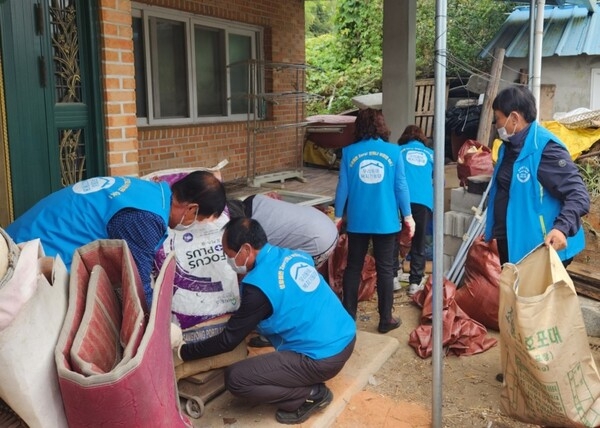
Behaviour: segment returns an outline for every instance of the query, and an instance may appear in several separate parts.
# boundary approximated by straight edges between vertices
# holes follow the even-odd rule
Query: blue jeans
[[[364,262],[370,240],[372,240],[377,276],[377,284],[378,308],[380,323],[389,323],[392,318],[393,294],[393,285],[394,243],[396,239],[397,233],[387,234],[365,234],[348,232],[348,244],[347,265],[343,277],[343,296],[342,301],[343,305],[351,316],[356,319],[359,289]]]

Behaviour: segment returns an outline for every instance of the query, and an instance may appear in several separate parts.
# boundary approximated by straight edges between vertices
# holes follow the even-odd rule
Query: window
[[[158,8],[147,8],[143,5],[135,4],[133,10],[133,33],[138,125],[160,125],[245,120],[249,109],[254,107],[247,96],[251,82],[257,76],[249,76],[248,61],[261,59],[259,45],[263,32],[257,27]],[[259,85],[258,81],[251,85]]]

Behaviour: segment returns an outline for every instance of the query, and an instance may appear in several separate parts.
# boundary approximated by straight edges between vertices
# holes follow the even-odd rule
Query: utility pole
[[[496,48],[494,52],[494,60],[492,65],[491,76],[486,88],[483,104],[478,126],[477,141],[486,146],[489,146],[491,142],[492,131],[493,113],[492,104],[498,92],[498,91],[505,54],[505,48]]]

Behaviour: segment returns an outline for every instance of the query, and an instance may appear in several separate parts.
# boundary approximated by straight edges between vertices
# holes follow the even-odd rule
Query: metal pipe
[[[466,257],[466,254],[472,243],[476,237],[480,236],[484,229],[487,208],[481,215],[474,217],[468,231],[463,236],[463,242],[459,248],[452,266],[446,275],[449,280],[454,281],[457,269],[463,264]]]
[[[535,43],[535,7],[536,0],[531,0],[530,3],[529,28],[529,41],[528,64],[528,72],[527,83],[530,90],[532,90],[532,74],[534,66],[533,61],[533,55]]]
[[[532,79],[532,92],[536,100],[537,117],[539,120],[541,79],[542,57],[542,53],[544,29],[545,0],[537,0],[537,4],[535,32],[535,44]]]
[[[485,222],[485,211],[483,208],[487,202],[487,197],[490,191],[491,187],[491,180],[489,181],[476,209],[475,207],[470,208],[474,211],[474,217],[471,222],[467,231],[463,236],[463,241],[469,240],[467,238],[474,233],[473,231],[476,222],[483,223]],[[463,248],[465,247],[464,241],[459,248],[458,252],[453,263],[449,269],[445,274],[446,278],[452,281],[452,277],[454,276],[459,265],[459,254],[463,251],[467,251]]]
[[[443,427],[442,420],[443,374],[442,365],[443,349],[442,345],[443,329],[443,235],[444,179],[444,158],[446,91],[446,71],[447,59],[446,55],[447,37],[447,0],[436,0],[435,55],[434,77],[435,75],[434,136],[434,210],[433,216],[434,232],[434,259],[432,277],[432,367],[433,371],[432,394],[432,428],[439,428]]]

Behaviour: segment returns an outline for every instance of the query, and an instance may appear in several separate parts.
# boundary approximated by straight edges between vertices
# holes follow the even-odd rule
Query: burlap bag
[[[501,357],[504,380],[501,392],[501,406],[504,412],[521,421],[551,427],[590,427],[600,425],[600,378],[590,350],[587,336],[578,300],[573,284],[554,249],[541,245],[516,264],[505,264],[500,279],[499,325],[501,338]]]

